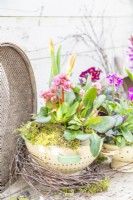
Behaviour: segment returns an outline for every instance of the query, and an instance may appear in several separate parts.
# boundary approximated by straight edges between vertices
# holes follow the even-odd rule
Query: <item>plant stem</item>
[[[54,106],[57,111],[57,107],[55,102],[53,100],[52,103]]]
[[[62,104],[64,101],[65,97],[65,93],[63,92],[65,92],[63,88],[62,89]]]

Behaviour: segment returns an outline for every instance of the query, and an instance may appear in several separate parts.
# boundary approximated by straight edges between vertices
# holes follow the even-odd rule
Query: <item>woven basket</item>
[[[9,168],[12,156],[15,150],[16,144],[17,134],[14,130],[18,127],[24,122],[30,119],[30,113],[36,113],[36,89],[34,76],[31,65],[27,57],[23,51],[17,46],[13,44],[7,43],[2,43],[0,46],[0,127],[1,149],[2,149],[0,157],[0,168],[1,182],[3,187],[8,181],[9,177]]]

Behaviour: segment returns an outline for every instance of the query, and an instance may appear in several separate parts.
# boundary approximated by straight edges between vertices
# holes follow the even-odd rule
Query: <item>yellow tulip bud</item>
[[[70,59],[69,62],[68,72],[66,73],[70,74],[71,73],[74,66],[74,65],[76,58],[76,54],[73,54]]]
[[[54,53],[54,45],[52,39],[50,39],[49,44],[50,48],[50,52],[53,53]]]

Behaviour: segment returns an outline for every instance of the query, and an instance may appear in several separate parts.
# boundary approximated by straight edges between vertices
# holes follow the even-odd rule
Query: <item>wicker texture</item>
[[[35,113],[36,111],[36,91],[34,77],[31,67],[30,63],[29,63],[28,59],[21,49],[15,45],[11,44],[5,44],[0,44],[0,102],[0,127],[1,149],[2,149],[1,154],[1,161],[0,165],[1,175],[1,181],[3,186],[7,183],[9,176],[9,166],[11,161],[11,157],[12,157],[15,150],[17,135],[16,128],[20,126],[24,122],[30,119],[30,114]]]

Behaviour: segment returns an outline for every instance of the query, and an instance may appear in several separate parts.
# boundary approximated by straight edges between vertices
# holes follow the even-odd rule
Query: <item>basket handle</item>
[[[80,155],[72,156],[65,156],[59,155],[57,159],[59,160],[57,161],[63,164],[75,164],[80,162],[81,158],[81,156]]]

